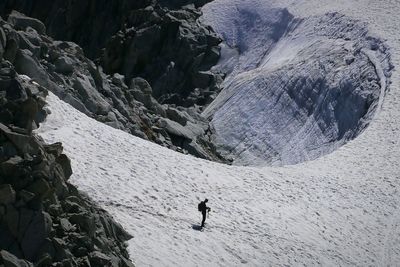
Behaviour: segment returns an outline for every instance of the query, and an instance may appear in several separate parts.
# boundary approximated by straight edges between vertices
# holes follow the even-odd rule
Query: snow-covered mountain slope
[[[74,172],[72,182],[87,193],[107,209],[134,236],[129,247],[132,258],[140,266],[235,266],[240,265],[259,266],[304,265],[345,266],[392,265],[400,260],[399,233],[400,216],[399,209],[400,195],[398,191],[400,187],[398,155],[400,155],[397,142],[388,149],[373,149],[376,141],[368,140],[349,144],[327,157],[305,164],[276,168],[256,168],[227,166],[180,154],[109,127],[89,118],[51,95],[48,100],[52,114],[38,132],[49,142],[62,141],[66,152],[71,159]],[[191,228],[200,223],[200,215],[197,209],[197,202],[207,196],[213,211],[208,219],[205,231],[200,232]],[[381,140],[395,141],[398,136],[390,136]]]
[[[292,166],[255,168],[222,165],[179,154],[111,128],[90,119],[51,95],[48,100],[52,113],[37,132],[48,142],[62,141],[66,152],[72,160],[73,172],[72,182],[102,204],[134,237],[130,242],[131,256],[138,266],[377,266],[397,266],[400,261],[400,109],[400,71],[394,69],[390,90],[386,92],[385,101],[368,128],[355,139],[330,154],[312,161]],[[338,0],[288,1],[280,0],[272,4],[278,8],[287,6],[296,17],[305,17],[335,11],[366,22],[374,34],[379,34],[391,48],[392,59],[395,66],[400,65],[400,40],[399,35],[400,21],[395,19],[400,13],[400,5],[395,1],[356,1]],[[204,232],[193,230],[192,225],[201,223],[197,207],[198,200],[208,196],[213,211]]]
[[[203,21],[211,25],[224,38],[223,56],[216,70],[228,73],[223,85],[224,89],[205,111],[205,115],[212,118],[211,124],[215,131],[215,142],[224,156],[233,159],[235,165],[293,164],[316,158],[332,151],[347,141],[354,138],[368,125],[387,86],[391,68],[388,50],[380,40],[369,35],[366,24],[336,12],[308,17],[295,17],[286,9],[273,7],[264,1],[254,0],[241,1],[219,0],[205,6]]]

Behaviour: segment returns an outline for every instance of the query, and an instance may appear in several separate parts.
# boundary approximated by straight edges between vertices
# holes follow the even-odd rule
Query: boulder
[[[68,74],[73,73],[75,61],[70,58],[66,56],[62,56],[58,58],[57,58],[55,62],[54,63],[55,67],[55,71],[62,74]]]
[[[197,137],[203,134],[204,134],[204,129],[200,126],[199,125],[188,122],[186,126],[182,126],[182,125],[174,121],[168,119],[162,118],[158,120],[158,126],[163,129],[168,133],[174,136],[182,137],[189,140],[196,140]]]
[[[89,235],[87,236],[93,237],[95,233],[96,229],[94,218],[89,214],[85,212],[80,212],[82,213],[72,214],[70,217],[70,222],[77,225],[84,231]]]
[[[57,157],[56,161],[62,168],[65,179],[68,179],[72,174],[73,173],[70,160],[65,154],[62,154],[58,157]]]
[[[9,100],[14,101],[18,100],[20,101],[24,101],[28,99],[28,97],[25,90],[22,86],[17,80],[14,79],[10,81],[9,85],[6,89],[6,98]]]
[[[60,225],[61,229],[65,232],[68,232],[76,230],[76,228],[71,224],[67,218],[61,218],[60,221]]]
[[[39,152],[39,146],[35,141],[32,136],[20,134],[11,131],[8,127],[1,123],[0,124],[0,133],[2,133],[9,140],[13,143],[20,152],[25,153],[29,153],[37,155]]]
[[[26,49],[22,50],[18,50],[16,54],[15,63],[15,68],[19,74],[24,74],[28,76],[37,82],[37,83],[46,88],[57,93],[55,88],[58,87],[50,80],[49,76],[38,61],[35,59],[30,51]]]
[[[18,259],[17,257],[5,250],[1,250],[0,253],[0,263],[2,263],[4,267],[33,267],[33,264],[27,261]]]
[[[35,261],[39,255],[37,255],[41,247],[41,246],[49,235],[51,230],[52,222],[51,216],[47,213],[42,211],[40,212],[36,212],[33,217],[31,222],[27,228],[24,236],[21,243],[21,247],[26,258],[26,259]]]
[[[27,187],[26,190],[42,198],[44,198],[51,188],[49,184],[45,179],[41,178],[39,178]]]
[[[96,114],[101,115],[107,115],[111,108],[110,104],[107,103],[102,97],[99,92],[95,89],[90,80],[88,76],[81,75],[76,77],[76,78],[73,82],[73,88],[77,91],[80,96],[80,99],[84,100],[85,107],[90,111]]]
[[[135,89],[140,91],[144,94],[147,95],[151,95],[152,93],[152,89],[150,85],[145,79],[138,77],[132,79],[129,88],[131,89]]]
[[[193,119],[187,112],[178,110],[178,109],[170,107],[169,106],[166,110],[166,114],[167,118],[177,122],[184,126],[186,125],[188,121],[194,121]]]
[[[89,259],[92,266],[109,266],[111,262],[111,258],[104,254],[98,251],[96,251],[89,254]]]
[[[34,56],[38,57],[40,54],[40,50],[41,50],[40,46],[36,45],[35,45],[29,40],[24,32],[19,31],[18,33],[19,37],[19,45],[20,49],[26,49],[30,51]]]
[[[14,63],[19,47],[19,37],[17,33],[15,31],[11,30],[7,35],[7,38],[5,50],[3,56],[4,58],[12,63]]]
[[[23,159],[20,156],[16,155],[1,163],[0,166],[0,177],[7,177],[8,179],[13,178],[16,176],[17,176],[23,172],[22,168],[21,167],[21,163],[23,163]]]
[[[93,115],[92,114],[86,107],[82,102],[82,101],[77,98],[76,97],[69,94],[67,94],[62,98],[63,100],[64,101],[72,106],[76,109],[85,114],[89,116]]]
[[[46,30],[46,28],[42,22],[40,20],[33,18],[28,17],[23,14],[18,12],[19,11],[12,11],[8,18],[8,22],[13,25],[16,29],[22,30],[26,30],[27,27],[30,27],[34,29],[40,34],[45,34]]]

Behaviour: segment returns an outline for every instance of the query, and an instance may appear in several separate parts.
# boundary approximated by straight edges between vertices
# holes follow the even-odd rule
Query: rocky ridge
[[[60,143],[47,145],[32,132],[46,116],[47,112],[44,108],[48,88],[53,89],[57,87],[41,66],[39,59],[51,45],[50,39],[42,35],[46,29],[38,20],[27,18],[18,14],[16,18],[10,17],[10,24],[0,19],[0,266],[134,266],[129,260],[125,242],[132,237],[102,209],[95,204],[90,198],[77,190],[68,180],[72,173],[70,162],[66,155],[62,153],[63,149]],[[68,64],[58,63],[58,70],[67,71]],[[36,71],[36,81],[21,73],[29,73]],[[25,31],[17,30],[13,27],[25,27]]]
[[[39,8],[43,3],[28,4],[24,1],[5,1],[0,7],[0,13],[8,16],[8,20],[17,30],[14,35],[17,46],[14,58],[16,68],[19,73],[27,75],[79,110],[92,117],[111,126],[177,151],[216,161],[224,161],[210,141],[208,120],[201,116],[202,109],[214,100],[219,91],[223,76],[208,70],[218,61],[220,52],[218,45],[221,41],[210,27],[204,26],[197,21],[201,14],[199,8],[208,1],[123,1],[112,2],[96,1],[89,1],[85,4],[68,1],[51,1],[44,10]],[[45,35],[46,27],[51,36],[77,42],[80,45],[67,41],[56,41]],[[43,20],[31,19],[16,11],[11,12],[11,7]],[[79,15],[87,17],[85,22],[74,18]],[[28,28],[25,21],[30,21]]]

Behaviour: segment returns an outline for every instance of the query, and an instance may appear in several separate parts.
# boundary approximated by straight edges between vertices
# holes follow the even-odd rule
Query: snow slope
[[[260,0],[219,0],[209,4],[203,9],[204,15],[203,22],[212,25],[226,42],[222,50],[224,54],[216,70],[228,73],[223,85],[224,89],[205,111],[204,115],[212,118],[211,124],[215,131],[215,141],[224,157],[232,157],[235,165],[293,164],[312,159],[331,152],[347,141],[357,136],[368,124],[372,118],[378,104],[380,94],[386,90],[391,69],[388,48],[377,38],[371,37],[364,23],[336,12],[306,17],[293,16],[287,9],[273,7]]]
[[[66,153],[71,157],[74,173],[71,181],[90,195],[112,214],[134,237],[129,243],[129,250],[137,266],[364,266],[397,266],[400,261],[400,162],[400,74],[396,68],[392,76],[392,83],[381,108],[368,128],[354,140],[330,154],[313,161],[291,166],[258,168],[250,167],[227,166],[182,155],[101,124],[78,112],[52,95],[48,99],[51,114],[37,132],[48,142],[63,141]],[[282,0],[271,4],[278,7],[286,6],[296,16],[322,15],[328,11],[337,11],[368,23],[370,30],[386,39],[391,51],[393,63],[397,67],[400,63],[400,38],[398,32],[400,21],[395,19],[400,13],[400,4],[395,1],[329,1],[325,0],[291,1]],[[213,211],[204,232],[193,230],[192,226],[201,222],[197,209],[197,201],[208,196]]]

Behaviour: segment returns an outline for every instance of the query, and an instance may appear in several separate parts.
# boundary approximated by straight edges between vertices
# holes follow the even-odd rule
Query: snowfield
[[[350,1],[346,0],[328,1],[315,0],[309,1],[288,0],[284,1],[269,1],[268,7],[285,8],[296,17],[322,16],[327,12],[335,11],[368,24],[368,30],[387,42],[395,69],[392,74],[391,83],[381,107],[377,103],[377,112],[369,127],[357,137],[332,153],[311,161],[289,166],[260,168],[223,165],[180,154],[102,124],[77,111],[51,94],[47,100],[52,113],[37,131],[48,143],[62,141],[67,155],[71,158],[74,174],[70,180],[111,213],[134,237],[129,243],[130,255],[138,266],[398,266],[400,262],[400,118],[400,72],[396,69],[400,64],[400,22],[397,18],[400,13],[400,4],[396,1]],[[201,232],[193,229],[201,220],[196,204],[206,196],[209,200],[209,205],[212,209],[211,216],[207,219],[205,231]],[[220,7],[226,6],[226,0],[216,0],[214,4],[222,3]]]

